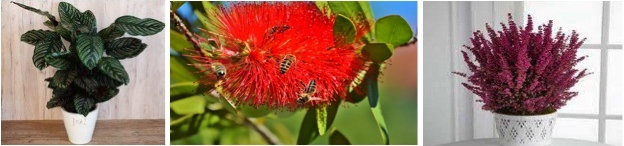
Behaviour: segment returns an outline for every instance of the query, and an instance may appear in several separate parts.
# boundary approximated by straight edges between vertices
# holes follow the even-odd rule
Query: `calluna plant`
[[[131,35],[146,36],[153,35],[163,30],[164,23],[150,18],[142,19],[132,16],[123,16],[118,18],[108,27],[97,32],[96,19],[91,11],[81,12],[70,4],[62,1],[58,6],[60,21],[48,12],[37,9],[19,3],[11,2],[21,7],[47,17],[49,19],[43,23],[52,30],[31,30],[21,35],[21,41],[35,46],[34,53],[32,59],[35,66],[41,71],[50,65],[58,70],[53,76],[44,80],[49,82],[48,88],[53,89],[53,95],[47,104],[47,109],[59,106],[70,112],[78,113],[87,116],[90,111],[95,108],[95,104],[109,100],[119,93],[118,87],[129,82],[129,77],[119,60],[135,57],[145,50],[147,44],[142,43],[140,39],[129,37],[122,37],[126,32]],[[63,39],[70,43],[69,48],[63,45]]]
[[[502,31],[496,31],[486,24],[490,40],[486,39],[480,31],[474,32],[471,41],[473,46],[463,46],[474,55],[474,62],[469,56],[466,51],[462,51],[463,57],[472,75],[455,72],[458,76],[467,77],[468,83],[461,84],[481,98],[478,102],[484,102],[483,109],[498,113],[517,115],[532,115],[552,113],[566,104],[566,102],[578,94],[569,90],[583,77],[589,74],[586,69],[580,70],[574,68],[578,62],[584,60],[587,56],[578,57],[576,54],[578,49],[583,43],[585,39],[579,39],[579,35],[574,31],[568,36],[560,30],[552,37],[552,20],[546,25],[539,26],[537,32],[533,32],[533,23],[532,18],[529,14],[527,25],[523,28],[515,24],[510,13],[508,18],[509,27],[502,23]]]

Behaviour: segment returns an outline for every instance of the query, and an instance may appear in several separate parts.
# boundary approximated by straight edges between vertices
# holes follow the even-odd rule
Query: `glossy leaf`
[[[95,101],[97,103],[99,103],[107,101],[111,99],[116,96],[119,92],[119,89],[115,88],[111,88],[113,89],[109,89],[105,94],[101,96],[96,98]]]
[[[78,35],[76,43],[76,45],[78,56],[81,61],[88,69],[92,69],[96,67],[96,66],[100,60],[103,54],[104,48],[103,40],[99,36],[95,36],[83,34],[82,35]]]
[[[45,30],[31,30],[27,32],[23,34],[22,33],[20,40],[23,42],[25,42],[32,45],[36,45],[42,42],[55,41],[60,41],[60,37],[58,33],[53,31]]]
[[[76,110],[79,114],[81,114],[86,117],[89,113],[89,112],[95,105],[95,101],[87,96],[82,94],[76,94],[74,98],[74,106]]]
[[[58,70],[54,75],[51,81],[50,82],[51,86],[59,88],[66,88],[71,84],[78,74],[79,73],[75,70]]]
[[[154,19],[148,18],[141,19],[133,16],[126,15],[118,18],[115,20],[115,24],[129,34],[134,36],[138,35],[143,36],[153,35],[161,31],[162,31],[165,26],[165,24],[159,21]]]
[[[110,41],[123,36],[125,33],[122,29],[118,27],[113,23],[114,24],[112,24],[106,28],[103,29],[98,32],[98,35],[105,41]]]
[[[411,29],[409,25],[401,16],[397,15],[390,15],[382,18],[376,21],[375,26],[375,37],[377,42],[386,43],[392,44],[394,46],[398,46],[407,42],[411,39],[413,35],[413,31]]]
[[[367,45],[363,47],[362,52],[363,54],[373,61],[377,63],[380,63],[385,61],[391,57],[393,53],[394,49],[394,48],[391,44],[381,43],[370,43],[372,44],[367,44]]]
[[[129,78],[127,73],[123,66],[117,59],[109,57],[103,57],[99,63],[98,65],[98,69],[103,73],[114,79],[127,85],[129,81]]]
[[[332,145],[351,145],[351,144],[347,138],[347,137],[342,134],[341,132],[336,129],[334,129],[330,136],[329,140],[329,144]]]
[[[365,79],[367,83],[367,94],[369,101],[370,106],[374,108],[375,107],[377,107],[379,100],[378,101],[379,96],[378,89],[378,81],[377,79],[379,75],[380,68],[381,68],[380,64],[374,63],[369,66],[369,70],[372,74],[369,76],[365,78]]]
[[[49,65],[54,67],[59,70],[65,70],[70,68],[74,66],[73,62],[71,59],[72,55],[71,52],[60,52],[56,53],[52,53],[46,56],[45,60]]]
[[[110,56],[114,57],[118,59],[123,59],[130,58],[134,57],[138,55],[143,51],[144,51],[147,46],[147,44],[141,42],[141,40],[136,38],[128,37],[123,37],[125,38],[120,38],[112,41],[108,43],[106,43],[106,54]]]
[[[346,17],[342,15],[337,15],[336,18],[334,25],[333,31],[334,39],[335,44],[351,44],[355,40],[356,32],[354,23],[349,19]]]
[[[311,143],[315,138],[319,136],[316,119],[316,110],[314,109],[308,109],[301,124],[297,141],[297,145],[306,145]]]
[[[82,13],[72,5],[66,2],[60,2],[58,8],[58,10],[61,21],[62,26],[70,30],[74,30],[76,28],[75,23],[75,21],[79,19],[80,16],[81,18]]]
[[[316,109],[315,107],[316,113],[317,128],[320,136],[324,135],[327,128],[327,107],[317,107]]]
[[[170,104],[172,110],[177,114],[183,115],[190,114],[200,114],[205,112],[206,102],[204,98],[196,95],[197,96],[193,96],[185,98],[175,101]]]

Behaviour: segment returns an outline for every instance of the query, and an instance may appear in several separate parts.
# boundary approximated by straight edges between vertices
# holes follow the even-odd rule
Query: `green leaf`
[[[329,144],[332,145],[351,145],[351,144],[347,138],[347,137],[342,134],[341,132],[336,129],[334,129],[330,136],[329,140]]]
[[[75,70],[67,71],[69,70],[58,70],[55,74],[50,82],[51,86],[59,88],[66,88],[71,84],[78,74],[79,73]]]
[[[377,107],[378,103],[378,94],[379,96],[378,89],[378,81],[377,79],[379,75],[380,69],[381,68],[380,64],[374,63],[369,66],[369,70],[372,74],[366,78],[365,79],[367,83],[367,94],[369,101],[370,106],[374,108]]]
[[[183,115],[190,114],[200,114],[205,112],[206,102],[204,98],[202,96],[196,95],[197,96],[193,96],[185,98],[175,101],[170,104],[172,110],[177,114]]]
[[[272,110],[265,106],[261,106],[258,108],[257,108],[250,106],[249,106],[242,105],[238,106],[238,109],[248,117],[261,117],[267,115],[273,111],[274,110]],[[220,97],[223,98],[225,97]]]
[[[316,119],[316,110],[314,109],[308,109],[302,122],[299,133],[297,141],[297,145],[306,145],[311,143],[315,138],[319,136]]]
[[[92,76],[92,77],[99,85],[100,86],[104,86],[112,88],[113,87],[118,87],[122,85],[124,83],[119,81],[118,81],[101,72],[102,71],[96,71]]]
[[[349,19],[346,17],[342,15],[337,15],[334,25],[333,31],[334,39],[335,44],[351,44],[355,40],[356,32],[354,23]]]
[[[76,94],[74,98],[74,106],[76,110],[78,113],[83,115],[86,117],[89,113],[90,109],[94,107],[95,105],[95,101],[91,98],[82,94]]]
[[[95,101],[97,103],[99,103],[107,101],[111,99],[116,96],[119,92],[119,89],[115,88],[112,88],[108,90],[105,94],[101,96],[96,98]]]
[[[118,59],[123,59],[130,58],[134,57],[138,55],[143,51],[144,51],[147,46],[147,44],[141,43],[141,40],[136,38],[128,37],[123,37],[125,38],[121,38],[111,41],[112,42],[106,44],[106,54],[110,56],[114,57]]]
[[[170,38],[171,40],[170,45],[172,49],[182,54],[186,54],[190,52],[186,50],[185,49],[194,47],[192,45],[192,44],[187,41],[185,36],[182,34],[173,30],[170,30]]]
[[[329,2],[325,1],[315,1],[315,3],[318,9],[324,12],[327,16],[331,16],[332,12],[330,6],[329,7]]]
[[[98,82],[92,78],[88,76],[77,76],[73,81],[74,84],[79,87],[91,93],[95,92],[96,89],[98,85]]]
[[[359,13],[363,12],[363,11],[360,6],[360,4],[356,1],[332,1],[328,2],[328,4],[331,9],[335,14],[339,14],[347,17],[348,18],[357,18],[359,14]]]
[[[198,71],[194,68],[188,65],[190,62],[181,57],[170,56],[170,70],[172,83],[181,82],[194,82],[198,80],[198,76],[193,73]]]
[[[71,33],[73,32],[71,31],[66,28],[62,26],[58,26],[60,27],[56,27],[55,30],[61,37],[68,41],[73,42],[74,42],[75,38],[75,33]]]
[[[381,107],[380,106],[376,106],[376,107],[371,108],[373,115],[379,127],[381,133],[382,139],[386,145],[389,145],[390,142],[389,137],[384,118],[381,111]]]
[[[76,19],[76,22],[79,22],[76,29],[82,33],[86,33],[93,34],[97,33],[97,26],[96,28],[97,23],[96,19],[93,13],[89,10],[87,10],[79,16],[77,21]]]
[[[98,69],[103,73],[114,79],[127,85],[129,81],[129,78],[127,73],[123,66],[117,59],[110,57],[103,57],[99,63],[98,65]]]
[[[202,5],[206,14],[201,14],[197,11],[195,11],[196,16],[197,16],[199,21],[204,25],[207,30],[211,31],[215,31],[218,29],[216,25],[218,20],[214,14],[220,14],[221,12],[217,6],[216,7],[213,0],[213,2],[209,1],[204,1],[203,0]]]
[[[109,41],[113,40],[120,37],[124,35],[125,33],[122,29],[118,27],[113,23],[114,24],[112,24],[106,28],[99,31],[98,34],[103,40],[108,42]]]
[[[183,82],[172,84],[170,86],[170,102],[171,102],[184,98],[191,96],[196,95],[194,91],[198,86],[198,84],[193,82],[189,82]]]
[[[46,107],[47,109],[48,107],[48,109],[64,105],[71,102],[72,101],[68,100],[72,98],[68,98],[59,96],[54,96],[47,102]]]
[[[390,15],[379,19],[375,24],[375,37],[377,42],[386,43],[392,44],[394,46],[398,46],[407,42],[413,37],[413,33],[409,25],[401,16],[397,15]]]
[[[99,36],[95,36],[83,34],[79,35],[78,34],[76,45],[78,56],[82,63],[90,70],[96,67],[96,66],[100,60],[103,54],[104,48],[103,40]]]
[[[54,67],[60,70],[65,70],[70,68],[74,66],[73,62],[71,59],[72,55],[71,52],[58,52],[56,53],[52,53],[46,56],[45,59],[45,60],[49,65]]]
[[[165,24],[157,20],[149,18],[141,19],[133,16],[125,15],[127,16],[122,16],[118,18],[115,20],[115,24],[119,26],[122,29],[129,34],[134,36],[138,35],[143,36],[153,35],[161,31],[162,31],[165,26]]]
[[[379,63],[383,62],[388,59],[392,56],[394,50],[394,46],[390,45],[392,44],[380,43],[370,43],[372,44],[368,44],[362,48],[362,53],[368,58],[377,63]]]
[[[32,45],[36,45],[42,42],[55,41],[60,41],[60,37],[58,33],[52,31],[46,30],[31,30],[27,32],[23,34],[22,33],[20,40],[23,42],[25,42]]]
[[[187,2],[184,1],[171,1],[171,6],[170,10],[175,11],[185,3]]]
[[[53,52],[56,52],[63,49],[63,44],[57,41],[45,41],[47,42],[42,42],[36,45],[34,51],[32,58],[33,62],[34,65],[40,70],[42,70],[48,66],[48,64],[45,60],[46,56]]]
[[[23,5],[23,4],[11,1],[11,3],[13,3],[25,9],[36,13],[47,17],[50,20],[45,21],[46,26],[48,26],[52,28],[59,24],[58,23],[58,22],[54,16],[47,11],[43,11],[39,9],[34,8],[29,6]]]
[[[234,115],[238,115],[238,113],[236,107],[228,100],[224,97],[220,97],[219,99],[218,97],[218,100],[224,107],[227,111]]]
[[[75,21],[79,19],[80,16],[81,18],[82,13],[72,5],[66,2],[60,2],[58,8],[59,15],[61,20],[61,25],[65,28],[72,30],[76,29]]]
[[[318,130],[320,136],[324,135],[327,128],[327,107],[317,107],[319,108],[315,108],[316,112],[316,118]]]

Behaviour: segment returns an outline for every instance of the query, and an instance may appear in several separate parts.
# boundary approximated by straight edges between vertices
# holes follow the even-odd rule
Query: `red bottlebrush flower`
[[[574,30],[568,37],[560,31],[553,37],[552,32],[552,20],[546,25],[539,26],[537,32],[533,32],[533,22],[529,14],[526,28],[519,27],[514,23],[509,13],[509,27],[501,23],[503,30],[496,31],[486,24],[490,40],[486,39],[480,31],[474,32],[471,41],[472,45],[464,47],[474,55],[475,62],[471,60],[466,52],[462,51],[464,59],[473,75],[455,72],[458,76],[467,77],[469,83],[461,84],[481,98],[478,102],[484,102],[483,109],[505,114],[524,115],[540,114],[554,111],[565,105],[567,101],[576,96],[577,92],[568,91],[583,77],[590,74],[583,70],[574,69],[575,65],[587,57],[577,57],[576,52],[586,39],[579,40],[579,36]]]
[[[215,50],[195,51],[196,55],[189,55],[198,62],[200,67],[206,69],[219,62],[225,67],[226,75],[220,79],[214,74],[208,74],[201,79],[202,84],[218,86],[221,94],[239,105],[264,106],[271,108],[291,107],[291,109],[300,106],[297,101],[301,94],[305,93],[311,81],[315,81],[316,87],[311,94],[311,100],[303,105],[308,106],[328,104],[333,101],[345,99],[348,88],[357,77],[357,73],[365,68],[364,61],[357,55],[356,48],[363,44],[359,43],[339,45],[334,42],[333,26],[336,16],[323,13],[313,2],[231,2],[226,6],[222,7],[215,12],[210,14],[214,19],[214,30],[204,30],[213,37],[207,39],[199,38],[200,42],[217,44]],[[360,36],[366,32],[365,27],[358,27],[357,31]],[[361,23],[355,26],[363,26]]]

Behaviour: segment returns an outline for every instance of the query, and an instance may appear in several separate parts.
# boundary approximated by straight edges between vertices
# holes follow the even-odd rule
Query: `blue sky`
[[[379,1],[370,1],[371,8],[373,12],[373,14],[376,20],[385,16],[390,15],[399,15],[403,17],[409,24],[413,31],[417,34],[417,2],[415,1],[403,1],[399,2]]]

